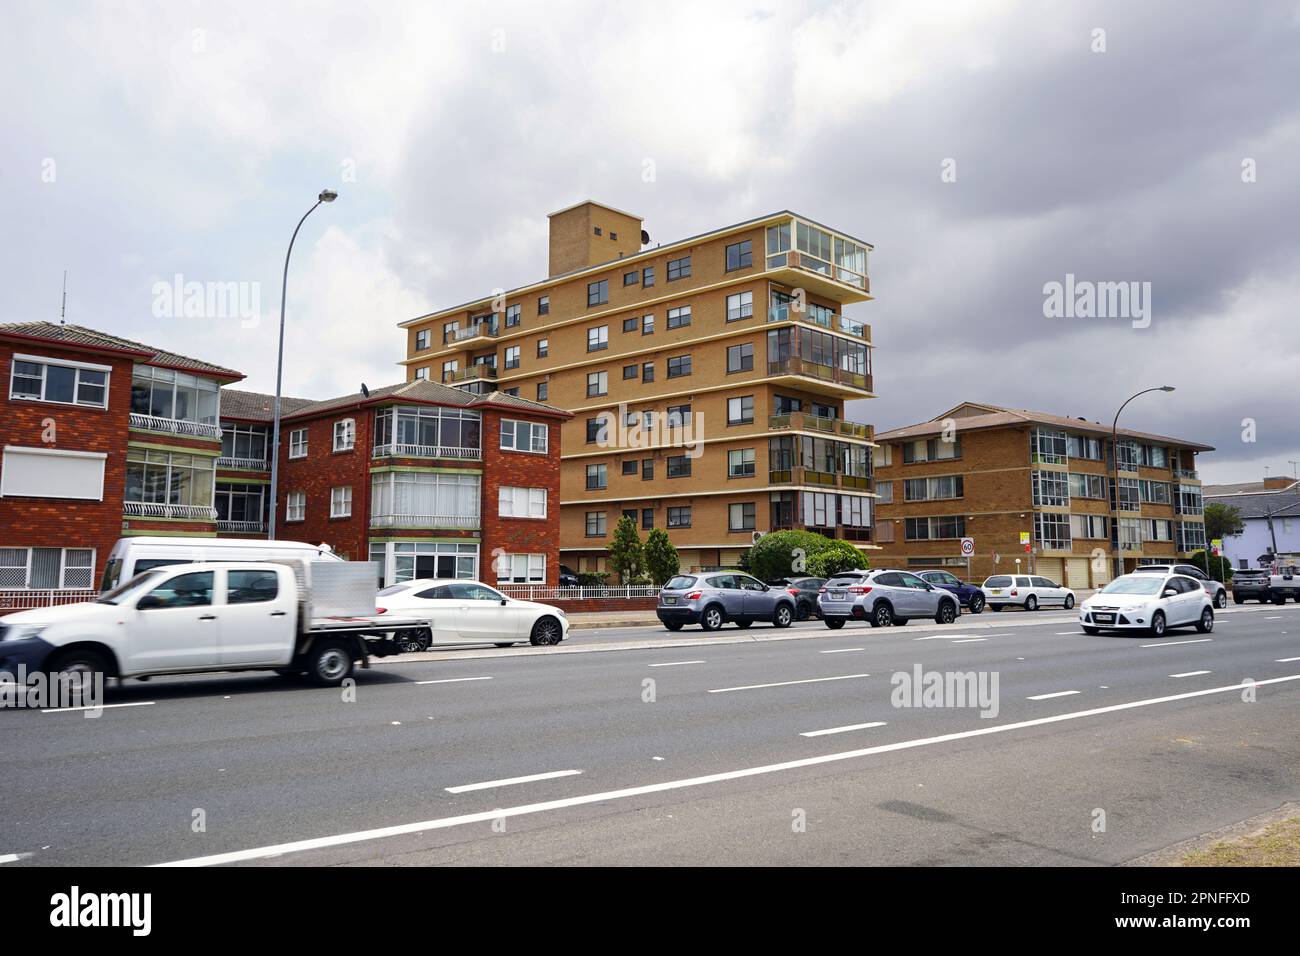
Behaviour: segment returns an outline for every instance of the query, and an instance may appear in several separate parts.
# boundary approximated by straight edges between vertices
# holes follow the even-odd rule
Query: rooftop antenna
[[[1288,464],[1292,464],[1293,468],[1293,478],[1300,480],[1300,473],[1298,473],[1297,469],[1300,468],[1300,462],[1292,460],[1288,460]]]
[[[63,275],[63,286],[60,325],[66,324],[66,311],[67,289],[67,271],[65,268]]]

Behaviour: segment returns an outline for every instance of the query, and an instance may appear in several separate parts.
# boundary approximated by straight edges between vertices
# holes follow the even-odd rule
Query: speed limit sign
[[[969,557],[973,555],[975,550],[975,543],[973,538],[969,537],[965,537],[961,539],[961,555],[964,557]]]

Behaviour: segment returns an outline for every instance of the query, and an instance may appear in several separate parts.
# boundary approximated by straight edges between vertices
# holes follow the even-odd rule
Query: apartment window
[[[624,333],[635,332],[638,330],[640,322],[639,317],[633,317],[623,320],[622,328]]]
[[[640,368],[639,364],[631,364],[623,367],[623,379],[627,380],[639,378]]]
[[[504,365],[505,369],[516,369],[520,367],[521,359],[521,346],[510,346],[505,349],[504,358]]]
[[[1101,439],[1072,434],[1067,437],[1067,448],[1069,459],[1081,459],[1103,461],[1103,447]]]
[[[642,379],[643,383],[653,382],[655,378],[655,368],[653,362],[647,362],[642,364]]]
[[[1164,446],[1142,445],[1142,461],[1145,466],[1156,468],[1164,468],[1168,467],[1167,449]]]
[[[745,240],[740,242],[732,244],[726,246],[726,271],[733,271],[744,268],[752,267],[752,240]]]
[[[345,419],[334,423],[333,430],[333,449],[335,452],[353,450],[355,441],[355,421],[351,419]]]
[[[747,371],[752,371],[754,366],[754,347],[752,343],[744,343],[727,347],[727,373]]]
[[[548,426],[544,424],[515,420],[503,419],[501,423],[501,434],[500,445],[501,449],[525,452],[544,453],[548,452]]]
[[[330,518],[350,517],[352,513],[352,490],[351,486],[331,488],[331,499]]]
[[[42,358],[14,355],[11,373],[10,398],[18,400],[29,400],[103,408],[107,407],[109,367]]]
[[[308,453],[308,430],[305,428],[295,429],[290,431],[289,440],[289,448],[288,457],[292,459],[305,458]]]
[[[604,464],[590,464],[586,466],[586,489],[591,490],[600,490],[607,488],[607,466]]]
[[[1142,535],[1144,540],[1158,542],[1173,542],[1173,524],[1170,520],[1160,519],[1142,519]]]
[[[445,383],[455,378],[459,368],[459,360],[451,360],[442,363],[442,382]]]
[[[537,315],[541,316],[549,314],[549,309],[550,305],[549,296],[540,296],[537,301]]]
[[[750,501],[745,503],[734,503],[729,505],[729,530],[734,532],[739,531],[753,531],[756,526],[756,505]]]
[[[510,328],[519,326],[521,322],[522,305],[516,304],[506,306],[504,323],[506,328]]]
[[[1181,552],[1187,552],[1204,549],[1206,544],[1204,525],[1200,523],[1186,522],[1180,522],[1177,526],[1177,550]]]
[[[1203,501],[1200,486],[1179,484],[1177,489],[1176,512],[1180,514],[1191,514],[1198,515],[1203,513]]]
[[[755,475],[755,448],[728,450],[728,478],[751,477]]]
[[[877,482],[875,490],[878,496],[878,503],[887,504],[893,502],[893,481]]]
[[[676,259],[668,260],[667,265],[667,279],[669,282],[674,281],[691,276],[691,256],[687,256]]]
[[[305,509],[306,497],[304,492],[291,492],[287,495],[286,506],[286,521],[305,521]]]
[[[537,358],[544,358],[548,356],[549,350],[549,338],[540,338],[537,343]]]
[[[540,402],[546,402],[548,399],[548,382],[539,382],[536,386],[536,400]]]
[[[422,350],[430,347],[431,331],[427,329],[417,331],[415,338],[415,346],[416,350]]]
[[[643,316],[641,325],[642,335],[650,335],[654,334],[655,326],[655,319],[653,314]]]
[[[608,303],[608,280],[600,280],[588,284],[588,294],[587,299],[589,308],[595,306]]]
[[[681,456],[669,456],[667,459],[667,477],[672,478],[689,477],[691,474],[691,457],[683,455]]]
[[[590,537],[606,537],[606,512],[586,512],[585,517],[585,536]]]
[[[654,508],[643,508],[641,511],[641,530],[653,530],[654,526]]]
[[[624,274],[623,279],[623,284],[625,287],[630,286],[637,285],[639,280],[639,273],[637,270],[633,270]]]
[[[1065,473],[1045,471],[1034,471],[1032,475],[1033,505],[1062,506],[1069,504],[1069,490],[1068,477]]]
[[[728,295],[726,300],[727,310],[727,321],[732,321],[752,317],[753,313],[753,294],[749,291]]]
[[[643,459],[641,463],[641,476],[642,480],[653,480],[654,476],[654,459]]]
[[[588,373],[587,378],[587,397],[593,397],[605,395],[608,393],[608,375],[606,371]]]
[[[681,506],[667,508],[667,528],[687,528],[691,527],[691,506]]]
[[[609,238],[613,241],[617,241],[617,233],[612,230],[609,234]]]
[[[1098,500],[1104,500],[1107,496],[1107,484],[1105,476],[1079,473],[1070,473],[1068,479],[1069,497]]]
[[[1070,520],[1068,515],[1052,513],[1035,513],[1034,518],[1034,532],[1040,548],[1047,550],[1070,550],[1072,546]]]
[[[921,501],[953,499],[962,497],[964,493],[964,476],[941,476],[931,478],[909,479],[903,482],[905,501]]]
[[[638,472],[638,461],[634,459],[622,461],[621,472],[623,476],[636,476]]]
[[[161,419],[218,425],[219,386],[216,381],[169,369],[140,365],[135,365],[132,376],[131,412]]]
[[[1067,460],[1068,450],[1067,436],[1065,432],[1040,428],[1036,428],[1030,433],[1032,462],[1064,464]]]
[[[547,491],[543,488],[535,488],[511,486],[500,486],[499,491],[499,516],[514,518],[545,518],[547,514]]]
[[[642,280],[641,284],[644,289],[655,286],[655,271],[653,266],[642,269]]]
[[[429,377],[429,372],[430,370],[428,366],[420,367],[415,370],[415,379],[418,381],[427,381]]]
[[[683,377],[691,374],[692,368],[692,357],[689,355],[670,357],[667,361],[667,378]]]
[[[604,416],[599,416],[586,420],[586,443],[605,443],[607,436],[608,417]]]
[[[747,424],[754,422],[754,399],[752,395],[728,398],[728,425]]]
[[[1138,479],[1119,478],[1118,483],[1118,504],[1119,510],[1136,511],[1140,510],[1140,491]]]
[[[1121,440],[1117,442],[1116,448],[1118,455],[1118,470],[1137,472],[1140,456],[1138,443],[1130,440]]]
[[[443,324],[443,343],[451,342],[459,334],[460,328],[459,320]]]
[[[90,452],[42,447],[28,447],[5,445],[0,466],[0,496],[69,499],[102,501],[107,453]],[[166,453],[154,452],[155,457],[165,461]],[[211,477],[209,463],[208,483],[210,487]],[[157,478],[165,480],[165,475],[159,474]]]
[[[546,557],[544,553],[522,554],[513,554],[503,553],[496,559],[497,584],[545,584],[545,565]]]
[[[514,397],[519,397],[520,393],[519,387],[512,387],[504,389],[503,394]]]
[[[1106,516],[1074,514],[1070,516],[1070,526],[1071,538],[1098,540],[1109,540],[1108,524]]]
[[[587,351],[591,352],[603,350],[608,348],[608,326],[602,326],[587,329]]]
[[[77,548],[50,548],[0,547],[0,588],[11,589],[50,590],[64,588],[90,588],[94,586],[95,549]]]
[[[1145,480],[1140,480],[1139,485],[1140,500],[1147,503],[1158,504],[1169,504],[1171,500],[1170,495],[1170,484],[1166,482],[1161,482]]]
[[[687,326],[691,324],[692,312],[690,305],[674,308],[667,310],[667,327],[670,329],[678,328]]]
[[[905,535],[907,540],[927,540],[959,538],[965,536],[965,516],[942,516],[925,518],[905,518]]]
[[[681,428],[691,416],[691,405],[689,404],[675,406],[669,406],[666,411],[666,423],[669,428]]]
[[[265,464],[267,459],[268,436],[266,426],[251,426],[229,423],[222,426],[222,443],[221,458],[226,459],[241,459],[242,463]]]
[[[946,441],[942,439],[924,439],[906,442],[902,446],[904,463],[916,463],[932,461],[957,459],[961,457],[961,442],[960,437],[954,437],[952,441]]]

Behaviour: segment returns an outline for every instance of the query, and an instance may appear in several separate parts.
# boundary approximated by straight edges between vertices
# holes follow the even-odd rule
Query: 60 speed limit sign
[[[969,537],[965,537],[961,539],[961,555],[964,557],[969,557],[974,554],[975,546],[974,538]]]

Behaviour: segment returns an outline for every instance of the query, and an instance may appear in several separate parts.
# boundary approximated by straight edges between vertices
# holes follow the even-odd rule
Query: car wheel
[[[813,615],[813,610],[810,604],[806,602],[800,602],[796,610],[795,620],[804,621],[809,619]]]
[[[1024,604],[1024,609],[1029,612],[1035,612],[1038,608],[1038,603],[1036,597],[1033,595],[1028,595]]]
[[[431,631],[424,629],[416,632],[409,632],[400,639],[400,645],[403,652],[408,653],[415,653],[427,651],[431,647],[432,638]]]
[[[1211,608],[1204,608],[1196,626],[1198,631],[1202,633],[1209,633],[1213,630],[1214,624],[1214,614]]]
[[[1001,612],[1003,609],[1003,605],[999,604],[1000,605],[989,605],[989,608],[994,612]]]
[[[942,624],[950,624],[955,621],[957,614],[957,609],[953,602],[945,600],[940,602],[939,608],[935,618],[936,622]]]
[[[1158,611],[1153,614],[1151,622],[1150,631],[1153,636],[1158,637],[1164,636],[1166,628],[1166,619],[1163,612]]]
[[[786,628],[790,626],[793,620],[793,612],[791,608],[788,604],[781,604],[776,609],[774,613],[772,623],[775,628]]]
[[[1219,609],[1225,608],[1227,605],[1227,597],[1226,590],[1220,590],[1216,595],[1214,603],[1214,606]]]
[[[57,656],[50,668],[51,687],[58,686],[61,690],[65,690],[72,699],[91,700],[97,683],[101,686],[108,669],[105,658],[99,653],[90,649],[74,649]]]
[[[969,607],[971,614],[977,614],[981,613],[985,605],[985,600],[981,594],[976,594],[971,599]]]
[[[894,622],[894,615],[891,607],[887,604],[882,602],[876,606],[871,616],[870,621],[872,627],[884,627],[891,626]]]
[[[750,619],[737,619],[733,622],[737,628],[744,629],[749,628],[754,622]]]
[[[1234,595],[1233,600],[1234,604],[1239,605],[1243,604],[1245,599],[1237,595]]]
[[[724,621],[722,610],[716,605],[711,605],[702,612],[700,623],[702,630],[707,631],[715,631],[721,628]]]
[[[823,622],[827,628],[834,630],[841,629],[845,623],[845,619],[840,617],[824,617]]]
[[[326,640],[315,646],[309,654],[307,673],[311,681],[320,686],[337,686],[352,673],[354,665],[352,651],[340,640]]]
[[[1075,600],[1073,594],[1066,596],[1064,604],[1064,608],[1068,610],[1073,608],[1075,604]]]
[[[547,616],[539,619],[533,626],[530,637],[530,643],[535,646],[552,646],[560,643],[563,637],[562,629],[559,622],[553,617]]]
[[[1100,629],[1096,627],[1090,626],[1082,626],[1082,630],[1087,634],[1092,635],[1097,635]]]
[[[664,622],[665,628],[672,632],[680,631],[684,625],[679,622]]]
[[[1282,606],[1285,605],[1286,599],[1284,595],[1273,596],[1273,603],[1278,606]]]

